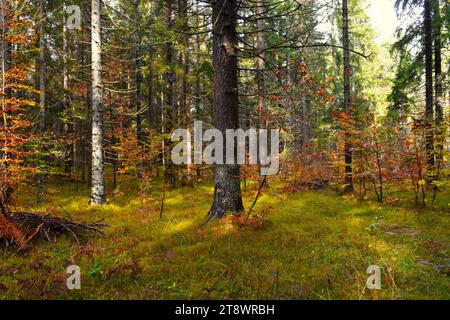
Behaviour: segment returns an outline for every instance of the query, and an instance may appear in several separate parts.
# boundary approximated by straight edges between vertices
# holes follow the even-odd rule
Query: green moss
[[[328,299],[449,299],[449,220],[448,193],[441,193],[435,209],[417,209],[408,203],[409,195],[396,193],[396,197],[403,199],[394,205],[384,205],[374,202],[340,197],[331,191],[292,193],[279,193],[280,182],[272,183],[270,189],[266,190],[255,208],[256,213],[269,213],[262,228],[238,227],[226,219],[203,226],[211,202],[213,189],[211,185],[202,185],[197,188],[181,188],[167,192],[163,219],[158,218],[162,187],[158,181],[153,182],[151,190],[143,202],[139,197],[137,182],[123,178],[120,187],[108,195],[108,203],[102,207],[88,207],[88,190],[81,185],[72,183],[48,185],[46,202],[36,211],[49,209],[56,213],[60,204],[75,220],[90,221],[104,219],[110,226],[105,237],[96,238],[80,249],[67,238],[58,239],[55,244],[35,243],[23,253],[9,249],[3,252],[0,264],[0,298],[119,299]],[[80,265],[82,272],[82,291],[70,291],[65,288],[66,268],[72,264]],[[378,264],[382,269],[382,290],[374,292],[364,289],[369,265]],[[245,205],[250,206],[256,191],[246,191]],[[23,195],[21,202],[30,205],[33,200]]]

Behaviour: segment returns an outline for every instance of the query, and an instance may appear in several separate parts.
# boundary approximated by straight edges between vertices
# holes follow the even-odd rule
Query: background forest
[[[450,62],[449,45],[450,6],[446,0],[386,0],[386,12],[395,11],[399,27],[391,38],[380,37],[368,12],[375,1],[357,0],[0,0],[0,102],[0,241],[2,248],[0,267],[0,298],[150,299],[449,299],[450,246],[449,87]],[[193,130],[194,121],[203,121],[203,128],[232,129],[280,129],[280,170],[277,176],[260,176],[261,165],[175,165],[171,158],[173,130],[180,128]],[[82,271],[82,290],[69,291],[65,284],[67,266],[78,265]],[[382,290],[369,290],[365,287],[369,265],[379,265],[382,270]]]

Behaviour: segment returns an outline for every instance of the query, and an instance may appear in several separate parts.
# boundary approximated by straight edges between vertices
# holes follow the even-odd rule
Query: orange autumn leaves
[[[0,215],[0,239],[13,242],[18,246],[22,248],[26,246],[26,241],[23,235],[19,229],[12,223],[5,218],[1,213]]]
[[[284,92],[283,94],[269,96],[270,101],[278,103],[281,106],[280,102],[286,100],[286,95],[289,95],[294,89],[298,88],[305,91],[304,93],[318,98],[317,104],[320,108],[324,108],[328,104],[332,104],[335,102],[335,98],[329,93],[329,84],[335,81],[334,76],[328,76],[324,79],[321,79],[316,76],[312,76],[307,66],[303,63],[297,64],[296,60],[291,60],[289,70],[279,70],[274,73]],[[297,74],[292,75],[292,66],[295,73]],[[295,77],[295,80],[291,79]]]
[[[40,93],[29,84],[33,71],[30,55],[33,51],[36,38],[33,28],[33,23],[28,19],[21,17],[28,8],[21,0],[14,2],[9,2],[5,12],[9,15],[10,19],[0,22],[0,24],[8,23],[7,28],[2,27],[8,31],[3,40],[10,45],[3,48],[16,48],[11,53],[0,81],[0,131],[0,194],[10,189],[16,189],[23,181],[25,175],[33,171],[32,165],[25,162],[30,155],[30,150],[25,145],[32,136],[31,128],[33,119],[25,114],[27,110],[36,106],[33,95]],[[10,236],[17,244],[22,240],[11,226],[1,223],[1,236]]]

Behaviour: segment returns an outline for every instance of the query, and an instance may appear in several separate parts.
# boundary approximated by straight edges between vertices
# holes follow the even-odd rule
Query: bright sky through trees
[[[372,26],[375,30],[378,36],[377,35],[376,41],[382,43],[393,39],[395,31],[398,25],[398,22],[394,7],[394,0],[368,0],[368,14],[370,18]]]

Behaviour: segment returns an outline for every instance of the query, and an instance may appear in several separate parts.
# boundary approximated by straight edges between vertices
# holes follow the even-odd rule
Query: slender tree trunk
[[[135,47],[134,51],[135,57],[135,71],[136,101],[136,134],[138,143],[143,143],[142,130],[142,92],[141,88],[142,82],[142,71],[141,48],[141,44],[142,42],[140,34],[140,30],[138,28],[135,35]],[[139,17],[139,10],[140,0],[134,0],[134,13],[137,20]]]
[[[179,0],[179,15],[183,22],[183,30],[184,32],[181,37],[181,41],[183,45],[183,49],[181,53],[181,57],[180,61],[183,67],[183,76],[181,80],[181,109],[183,120],[184,118],[183,125],[186,129],[191,129],[191,106],[189,97],[191,90],[190,86],[188,82],[188,78],[190,71],[190,56],[189,51],[190,39],[188,33],[189,29],[188,20],[188,0]],[[188,186],[193,187],[192,170],[192,166],[189,162],[186,166],[186,174],[182,179],[182,184]]]
[[[0,6],[1,14],[0,18],[1,28],[1,58],[1,90],[2,118],[2,122],[1,124],[3,128],[6,128],[8,125],[6,102],[5,100],[9,98],[7,94],[7,82],[6,73],[9,68],[9,48],[8,44],[5,40],[8,33],[8,17],[7,12],[9,7],[5,0],[0,0]],[[2,175],[2,179],[1,183],[2,185],[6,184],[7,161],[8,159],[8,138],[5,130],[2,139],[2,150],[0,153],[2,161],[0,163],[0,167]],[[0,198],[4,195],[0,194]]]
[[[187,80],[190,72],[190,58],[189,49],[190,39],[187,33],[189,31],[188,18],[188,4],[187,0],[179,0],[179,16],[182,20],[183,26],[183,32],[184,32],[181,36],[181,42],[183,46],[183,49],[180,56],[180,62],[183,67],[183,76],[181,79],[181,112],[183,119],[182,123],[186,126],[190,126],[190,103],[189,99],[190,87]]]
[[[63,110],[70,114],[69,110],[70,106],[69,95],[69,84],[68,61],[69,50],[68,41],[68,34],[66,25],[65,12],[66,5],[64,2],[63,9],[64,13],[63,26],[63,35],[62,33],[63,41],[63,104]],[[72,171],[76,156],[75,151],[76,147],[75,146],[76,142],[74,140],[71,146],[68,156],[65,160],[65,172],[71,175]],[[72,122],[72,116],[71,116],[64,120],[63,129],[63,134],[66,135],[71,132],[74,133],[74,124],[70,122]]]
[[[142,68],[141,45],[142,43],[141,32],[140,28],[137,28],[135,36],[135,46],[134,50],[135,60],[135,79],[136,93],[135,97],[136,101],[136,135],[138,146],[143,147],[143,151],[139,165],[139,176],[142,176],[145,169],[144,156],[146,152],[145,147],[145,140],[143,136],[142,121],[143,117],[142,104],[142,81],[143,83]],[[135,20],[138,21],[140,20],[140,15],[139,10],[140,0],[134,0],[134,10]]]
[[[147,119],[147,124],[149,129],[157,130],[157,118],[158,114],[156,104],[154,104],[154,92],[153,79],[154,75],[153,68],[153,61],[154,51],[152,47],[149,50],[148,74],[147,85],[147,111],[146,115]],[[153,158],[148,161],[148,168],[151,173],[153,163],[155,162]],[[146,141],[150,141],[149,137],[147,137]],[[147,131],[150,133],[151,131]]]
[[[88,80],[87,83],[87,89],[86,102],[88,114],[87,125],[87,136],[85,148],[86,156],[87,170],[88,186],[92,189],[92,178],[93,174],[92,165],[92,109],[92,44],[86,46],[87,52],[87,76]],[[91,14],[86,15],[88,19],[87,24],[87,43],[92,42],[92,23]],[[92,3],[89,3],[88,13],[92,11]]]
[[[102,204],[106,201],[104,180],[103,147],[103,112],[102,89],[101,66],[101,37],[100,0],[92,0],[92,9],[91,28],[92,36],[92,187],[90,203],[93,204]]]
[[[86,168],[87,160],[86,143],[87,137],[86,133],[85,129],[86,129],[85,121],[81,119],[78,119],[79,123],[79,135],[80,133],[79,150],[80,153],[79,157],[80,161],[81,179],[83,183],[86,181]],[[85,66],[86,46],[85,44],[81,44],[80,53],[80,60],[83,67]],[[88,86],[88,82],[86,78],[86,72],[85,68],[81,68],[81,76],[82,82]],[[82,37],[84,41],[84,34],[83,32]]]
[[[45,48],[45,38],[43,22],[42,20],[39,24],[39,38],[40,36],[39,43],[39,89],[40,93],[39,97],[40,123],[40,131],[43,132],[46,130],[46,71]],[[43,12],[44,8],[43,4],[43,0],[40,0],[40,10],[42,10],[41,15],[41,21],[44,15]]]
[[[195,96],[193,105],[194,111],[194,115],[196,121],[198,116],[198,115],[203,105],[203,98],[201,86],[201,78],[198,73],[195,80]],[[195,59],[197,66],[200,66],[202,61],[201,52],[201,36],[199,32],[195,38]],[[197,187],[201,178],[201,170],[200,166],[196,166],[195,178]],[[201,16],[197,15],[196,16],[195,22],[197,26],[200,26],[202,22]],[[199,10],[200,7],[199,0],[196,0],[195,5],[195,10]]]
[[[13,190],[12,187],[8,186],[8,180],[10,172],[9,169],[9,146],[7,128],[9,124],[8,119],[8,115],[7,100],[12,99],[12,91],[9,85],[10,81],[6,74],[10,68],[11,64],[11,54],[12,48],[11,43],[5,40],[9,32],[9,23],[10,17],[9,15],[10,5],[9,1],[4,0],[0,0],[1,20],[0,19],[1,27],[1,67],[2,75],[1,73],[2,91],[1,95],[2,120],[1,125],[3,128],[2,144],[3,144],[0,154],[2,160],[0,163],[0,172],[1,176],[0,185],[0,213],[7,217],[9,217],[5,207],[8,203]]]
[[[0,41],[1,49],[1,94],[0,92],[1,101],[2,117],[0,126],[3,127],[3,134],[0,138],[2,141],[2,147],[0,151],[0,157],[2,161],[0,161],[0,212],[5,218],[9,217],[6,207],[13,191],[11,186],[8,185],[9,173],[9,147],[7,130],[8,124],[9,126],[8,117],[7,100],[12,99],[12,92],[8,85],[10,81],[5,73],[10,69],[11,61],[11,44],[5,39],[9,32],[9,13],[10,5],[8,1],[4,0],[0,0],[0,13],[1,35]]]
[[[239,126],[239,119],[238,76],[237,69],[238,65],[236,45],[237,0],[218,0],[212,5],[213,11],[212,21],[214,21],[213,34],[213,52],[214,80],[214,91],[213,95],[214,101],[214,126],[223,133],[224,137],[227,129],[237,129]],[[240,168],[238,164],[232,165],[218,164],[215,166],[214,179],[215,184],[213,204],[209,214],[209,218],[222,218],[227,212],[239,213],[244,210],[241,193],[240,180]],[[225,156],[225,147],[223,153]]]
[[[201,84],[201,79],[200,75],[197,75],[195,85],[195,95],[196,93],[194,109],[195,107],[195,113],[198,114],[203,105],[202,91]],[[200,33],[196,35],[195,44],[195,51],[196,59],[195,59],[198,66],[201,64],[201,37]],[[196,23],[197,25],[201,25],[202,21],[201,17],[197,15],[196,18]],[[196,0],[196,10],[199,10],[200,6],[199,4],[199,0]]]
[[[311,129],[312,125],[311,112],[311,104],[310,97],[306,94],[307,89],[305,76],[304,72],[307,70],[303,70],[300,74],[301,94],[300,98],[302,109],[301,135],[299,133],[298,150],[304,153],[308,151],[307,148],[310,143],[311,139]],[[301,62],[303,66],[304,65],[302,60]]]
[[[442,24],[440,12],[440,0],[434,0],[433,3],[434,39],[434,49],[435,87],[435,109],[436,117],[435,121],[437,130],[436,132],[437,136],[437,152],[436,159],[440,167],[442,166],[443,158],[443,150],[445,135],[445,128],[443,128],[444,117],[443,108],[443,84],[442,61],[442,39],[441,41]]]
[[[426,143],[427,169],[427,177],[429,181],[433,180],[435,173],[434,135],[433,129],[434,123],[433,87],[433,33],[431,11],[432,11],[431,0],[424,0],[424,31],[425,35],[424,40],[425,62],[426,92],[425,103],[426,103],[425,110],[425,129]]]
[[[148,73],[147,86],[147,103],[148,107],[147,114],[147,119],[149,127],[156,129],[157,127],[157,113],[156,108],[153,101],[154,97],[154,93],[153,78],[154,77],[153,66],[154,52],[153,48],[150,48],[149,51]]]
[[[154,53],[154,49],[151,45],[148,50],[148,54],[149,58],[148,63],[147,91],[147,111],[146,115],[148,126],[148,128],[157,129],[157,120],[156,118],[157,114],[156,109],[154,103],[154,85],[153,81],[154,73],[153,67]],[[153,0],[148,0],[149,7],[153,7]],[[158,13],[152,9],[151,16],[154,16]],[[147,36],[148,38],[148,42],[150,42],[151,36],[150,32]]]
[[[257,74],[258,96],[258,111],[260,114],[260,125],[263,129],[267,127],[267,120],[266,116],[267,110],[266,104],[265,81],[265,67],[266,69],[265,60],[266,39],[265,28],[265,21],[264,17],[265,13],[265,5],[264,0],[259,0],[256,5],[257,7],[258,22],[257,23],[258,28],[257,39],[257,67],[258,71]]]
[[[39,4],[39,8],[40,12],[39,17],[40,18],[38,30],[39,36],[39,92],[40,90],[39,98],[39,102],[40,118],[39,116],[40,124],[40,132],[44,133],[46,129],[46,68],[45,51],[45,47],[44,18],[44,0],[40,0]],[[38,190],[37,191],[37,203],[39,204],[44,201],[44,190],[45,176],[42,172],[37,175]]]
[[[160,120],[159,118],[160,127],[159,129],[162,135],[166,134],[165,133],[165,115],[164,111],[165,99],[165,94],[164,89],[166,89],[162,86],[161,85],[160,94],[159,104],[160,106]],[[161,146],[162,150],[161,155],[161,161],[163,172],[164,177],[166,177],[166,157],[165,138],[161,139]],[[164,83],[164,79],[161,75],[161,83]],[[159,178],[159,171],[158,169],[157,175]]]
[[[9,32],[10,17],[8,12],[11,8],[9,1],[5,0],[1,0],[1,4],[2,26],[2,58],[3,84],[4,88],[3,89],[4,94],[3,97],[7,99],[12,99],[12,88],[9,86],[7,86],[8,80],[6,77],[6,72],[10,69],[11,65],[11,60],[12,46],[10,42],[5,40],[5,39]],[[5,115],[6,118],[6,112]]]
[[[164,94],[165,102],[162,112],[165,116],[166,123],[162,125],[167,132],[171,132],[176,122],[177,116],[177,110],[175,102],[176,76],[174,68],[175,68],[175,61],[174,46],[171,41],[167,43],[166,50],[166,63],[169,65],[170,71],[166,72],[164,81],[165,85],[165,90]],[[166,158],[164,159],[165,165],[165,183],[170,186],[175,186],[176,180],[173,162]],[[174,27],[174,0],[167,0],[166,8],[166,25],[169,29]],[[171,141],[167,139],[164,143],[167,152],[164,152],[164,157],[170,155],[170,149]]]
[[[344,67],[344,108],[345,112],[349,115],[351,114],[351,90],[350,75],[351,71],[350,66],[350,51],[349,28],[348,0],[342,0],[343,22],[343,41],[344,55],[343,59]],[[352,164],[353,157],[350,129],[348,126],[345,130],[344,154],[345,160],[345,177],[344,181],[345,185],[345,192],[353,192],[353,162]]]

